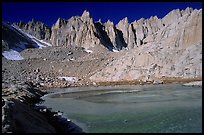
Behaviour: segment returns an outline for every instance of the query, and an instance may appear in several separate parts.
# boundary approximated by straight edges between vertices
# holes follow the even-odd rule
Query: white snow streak
[[[50,43],[48,43],[42,40],[39,40],[41,42],[47,45],[47,46],[53,46]],[[38,39],[37,39],[38,40]]]
[[[47,46],[53,46],[50,43],[48,43],[42,40],[37,39],[37,38],[25,32],[22,30],[16,27],[14,25],[11,26],[19,30],[22,33],[33,40],[32,41],[34,41],[35,43],[37,43],[38,46],[39,46],[39,48],[47,47],[45,45],[47,45]],[[46,44],[44,45],[44,44]]]

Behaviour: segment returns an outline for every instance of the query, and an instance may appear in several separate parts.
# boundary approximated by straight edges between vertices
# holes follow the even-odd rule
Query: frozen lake
[[[44,97],[45,101],[43,104],[54,109],[52,110],[59,110],[63,111],[65,116],[69,118],[86,132],[105,133],[113,132],[128,133],[168,133],[166,132],[181,133],[202,132],[202,87],[193,87],[183,86],[179,84],[166,84],[162,85],[138,85],[125,87],[119,88],[121,87],[113,88],[109,87],[97,88],[85,88],[82,90],[73,90],[70,88],[62,91],[70,91],[67,93],[62,93],[46,96]]]

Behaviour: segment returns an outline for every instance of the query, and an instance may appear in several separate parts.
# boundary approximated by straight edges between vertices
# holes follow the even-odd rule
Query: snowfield
[[[11,60],[23,60],[24,59],[20,54],[19,52],[11,49],[8,51],[6,51],[2,52],[2,54],[6,59]]]

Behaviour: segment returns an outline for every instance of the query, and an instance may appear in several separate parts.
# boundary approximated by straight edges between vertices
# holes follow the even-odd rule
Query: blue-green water
[[[104,89],[85,91],[89,89],[77,92],[71,92],[64,94],[57,94],[44,97],[45,101],[43,104],[56,110],[60,110],[64,112],[64,115],[70,119],[79,126],[86,132],[94,132],[98,133],[103,132],[103,133],[114,132],[127,133],[131,132],[140,133],[161,133],[174,132],[183,133],[202,132],[202,87],[190,87],[184,86],[177,84],[167,84],[163,85],[153,85],[133,86],[126,88],[116,88],[112,89],[109,87],[108,89],[104,88]]]

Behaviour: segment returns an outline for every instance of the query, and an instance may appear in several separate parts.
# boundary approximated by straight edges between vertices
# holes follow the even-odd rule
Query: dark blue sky
[[[86,2],[58,2],[60,3],[54,2],[2,2],[2,16],[3,20],[11,22],[18,22],[22,20],[27,23],[29,21],[33,18],[37,20],[41,21],[50,26],[60,17],[68,20],[72,16],[81,15],[86,8],[94,20],[97,21],[100,17],[103,23],[108,20],[108,19],[112,21],[116,24],[122,19],[127,16],[129,21],[132,22],[141,18],[148,18],[155,15],[161,18],[165,16],[168,12],[174,9],[185,9],[186,7],[190,7],[198,9],[202,8],[202,2],[142,2]]]

